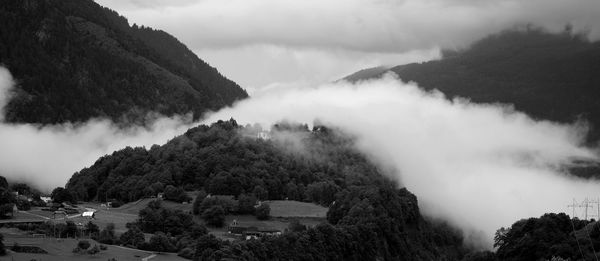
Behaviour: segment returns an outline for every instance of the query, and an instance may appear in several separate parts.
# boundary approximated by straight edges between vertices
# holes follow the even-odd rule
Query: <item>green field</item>
[[[84,254],[75,254],[71,251],[76,247],[78,240],[74,239],[38,238],[30,237],[16,229],[10,229],[2,228],[0,231],[3,235],[5,245],[9,248],[16,242],[21,245],[26,246],[37,246],[48,252],[48,254],[40,254],[18,253],[10,251],[7,256],[0,257],[0,260],[28,261],[33,259],[47,261],[54,261],[89,260],[107,260],[110,258],[115,258],[120,261],[129,260],[140,260],[155,254],[151,252],[132,249],[116,246],[107,245],[107,250],[101,252],[93,256]],[[180,261],[187,260],[170,253],[168,254],[158,254],[149,260],[156,261]],[[86,239],[93,245],[98,243],[90,239]]]
[[[137,216],[140,210],[146,207],[149,203],[157,198],[145,198],[137,201],[128,203],[118,208],[113,208],[110,210],[123,213],[132,214]],[[193,204],[184,204],[166,200],[162,200],[160,204],[166,208],[181,210],[185,212],[191,212]]]
[[[285,218],[296,217],[325,218],[328,210],[328,208],[311,203],[302,202],[289,200],[274,200],[272,201],[264,201],[270,206],[271,210],[270,215],[273,217],[283,217]]]
[[[242,226],[277,229],[283,232],[287,229],[291,220],[295,219],[310,227],[326,221],[327,208],[315,204],[295,201],[278,200],[274,201],[264,201],[271,206],[271,219],[263,221],[257,219],[252,215],[227,215],[224,228],[216,228],[208,227],[210,233],[222,239],[229,240],[239,239],[227,233],[227,226],[235,220]],[[3,228],[2,233],[5,237],[6,245],[10,247],[16,242],[22,245],[31,245],[38,246],[50,253],[45,255],[35,254],[12,253],[10,257],[16,260],[29,260],[33,259],[42,260],[106,260],[114,256],[119,260],[139,260],[152,254],[148,252],[112,246],[106,251],[95,256],[76,255],[71,253],[77,242],[73,239],[63,239],[59,240],[50,238],[31,238],[23,232],[15,232],[17,229],[9,230]],[[148,198],[125,204],[118,208],[101,207],[100,203],[83,203],[79,205],[81,213],[87,208],[97,209],[94,220],[75,215],[70,215],[66,218],[78,224],[85,224],[90,220],[102,229],[109,223],[115,224],[115,231],[119,234],[126,232],[126,223],[135,221],[140,210],[146,207],[155,198]],[[7,221],[32,220],[52,220],[52,212],[43,211],[39,208],[33,208],[29,211],[15,213],[15,218]],[[165,208],[177,209],[186,212],[192,212],[192,204],[182,204],[165,200],[161,202]],[[185,260],[173,255],[158,255],[150,260]],[[195,216],[194,220],[199,223],[203,223],[202,219]],[[64,222],[64,218],[60,216],[58,222]],[[152,235],[146,234],[146,241]]]

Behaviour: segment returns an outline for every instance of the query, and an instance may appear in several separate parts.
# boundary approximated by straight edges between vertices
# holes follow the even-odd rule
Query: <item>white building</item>
[[[257,135],[257,139],[269,140],[271,138],[271,134],[267,131],[259,131]]]
[[[83,211],[82,217],[93,218],[95,217],[95,212],[91,211],[85,211],[84,213]]]

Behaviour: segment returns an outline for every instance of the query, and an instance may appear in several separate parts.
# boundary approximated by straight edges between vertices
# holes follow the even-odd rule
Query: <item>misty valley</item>
[[[597,260],[600,253],[600,161],[598,146],[600,119],[600,1],[580,0],[567,4],[559,0],[508,1],[479,3],[458,0],[406,1],[335,0],[317,1],[279,0],[220,1],[214,0],[151,1],[117,0],[3,0],[0,4],[0,260],[361,260],[562,261]]]

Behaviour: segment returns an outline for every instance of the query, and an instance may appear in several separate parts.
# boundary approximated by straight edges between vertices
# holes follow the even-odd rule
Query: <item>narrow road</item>
[[[45,216],[34,214],[27,211],[19,211],[20,213],[24,213],[30,215],[42,218],[43,219],[47,219],[47,220],[51,219]]]

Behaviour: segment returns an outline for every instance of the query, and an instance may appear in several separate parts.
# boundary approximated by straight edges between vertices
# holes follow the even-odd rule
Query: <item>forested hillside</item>
[[[169,185],[190,190],[202,189],[209,193],[238,196],[242,194],[254,196],[260,199],[291,199],[316,203],[331,207],[326,217],[330,223],[302,232],[287,233],[279,237],[269,237],[259,240],[227,244],[208,237],[184,245],[178,244],[180,249],[194,249],[194,256],[203,260],[219,260],[226,257],[250,260],[308,260],[314,258],[322,260],[373,260],[380,258],[387,260],[437,260],[445,258],[456,259],[463,255],[462,239],[457,232],[445,225],[429,223],[420,214],[416,197],[405,189],[399,189],[396,184],[382,175],[379,170],[352,146],[352,139],[335,130],[320,125],[311,130],[304,125],[279,124],[274,127],[273,137],[267,140],[257,139],[256,133],[260,128],[238,126],[234,120],[218,122],[209,126],[202,125],[191,129],[162,146],[156,145],[149,149],[141,148],[127,148],[101,158],[92,166],[74,174],[65,188],[77,200],[97,200],[114,199],[129,201],[161,192]]]
[[[502,228],[497,231],[495,238],[496,255],[499,260],[511,260],[515,261],[538,260],[550,260],[554,257],[563,259],[559,260],[595,260],[596,252],[600,247],[600,227],[597,222],[593,221],[581,220],[570,217],[563,213],[558,214],[550,213],[537,218],[533,218],[523,219],[516,222],[509,228]]]
[[[468,98],[475,102],[486,103],[500,102],[514,105],[515,109],[522,111],[536,118],[571,123],[578,119],[588,120],[594,126],[589,140],[596,141],[600,136],[600,73],[600,42],[589,42],[584,35],[573,34],[568,26],[562,34],[553,34],[531,27],[517,30],[510,30],[484,38],[463,51],[445,51],[443,59],[417,64],[410,64],[393,67],[389,70],[397,74],[403,81],[415,81],[424,89],[438,89],[451,98],[457,96]],[[352,81],[377,77],[383,73],[363,77],[353,76],[347,79]]]
[[[218,71],[201,60],[183,44],[167,33],[136,25],[130,26],[125,18],[110,9],[104,8],[90,0],[4,0],[0,6],[0,64],[8,68],[19,84],[8,106],[6,120],[12,122],[55,123],[71,121],[84,121],[92,117],[106,117],[117,121],[127,116],[129,120],[142,118],[149,112],[156,112],[167,115],[192,113],[196,119],[207,110],[215,110],[247,97],[247,93],[236,84],[222,76]]]

